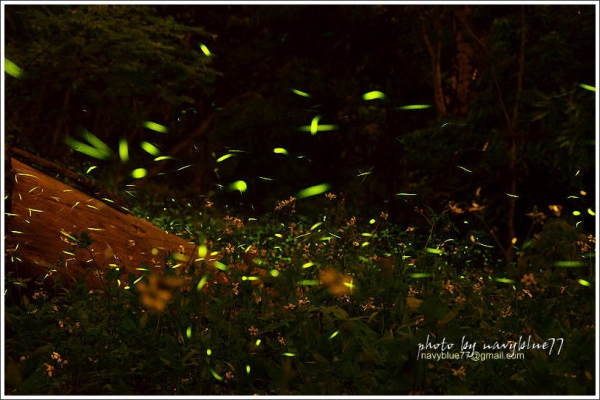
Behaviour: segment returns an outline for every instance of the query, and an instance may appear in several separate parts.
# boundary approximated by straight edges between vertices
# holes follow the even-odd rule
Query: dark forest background
[[[5,78],[5,141],[86,175],[133,203],[146,192],[162,207],[174,200],[201,205],[209,198],[224,209],[256,217],[272,210],[277,201],[289,198],[304,188],[328,182],[331,192],[342,195],[350,212],[367,216],[387,212],[392,220],[404,225],[416,221],[425,208],[438,215],[450,206],[484,209],[485,223],[467,214],[459,215],[477,228],[495,231],[506,250],[512,238],[524,239],[532,222],[526,215],[560,205],[563,217],[589,231],[594,230],[595,188],[595,8],[585,5],[164,5],[7,5],[5,9],[5,56],[14,66]],[[300,211],[322,210],[322,204],[314,198],[297,203]],[[230,190],[230,183],[241,180],[247,183],[247,191]],[[143,167],[146,176],[134,180],[131,171]],[[84,145],[96,150],[91,158]]]

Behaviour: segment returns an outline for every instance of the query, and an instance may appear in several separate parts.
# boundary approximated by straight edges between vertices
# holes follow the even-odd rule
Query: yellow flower
[[[504,311],[500,310],[501,315],[504,319],[505,318],[509,316],[512,315],[511,307],[510,304],[506,310],[507,311]]]
[[[451,212],[452,212],[455,214],[464,214],[465,211],[458,206],[453,202],[450,202],[448,205],[449,208]]]
[[[61,358],[59,353],[55,352],[53,352],[51,356],[51,358],[55,359],[57,362],[61,363]]]
[[[478,212],[483,210],[486,206],[479,205],[479,204],[474,201],[472,201],[471,205],[468,209],[469,212]]]
[[[352,277],[346,275],[342,275],[337,272],[334,268],[329,268],[325,270],[320,272],[320,283],[324,286],[335,296],[339,296],[345,294],[351,293],[354,286],[352,283]]]
[[[526,284],[526,286],[530,286],[531,285],[536,286],[537,284],[535,280],[534,275],[533,273],[529,274],[525,274],[520,281]]]
[[[466,371],[463,365],[458,369],[452,369],[453,375],[459,377],[463,381],[466,375]]]
[[[54,368],[55,367],[49,364],[45,363],[44,364],[44,365],[46,369],[46,374],[50,377],[52,377]]]
[[[277,333],[278,339],[278,340],[280,344],[285,346],[286,344],[285,338],[279,333]]]
[[[149,275],[147,283],[143,281],[138,284],[137,287],[141,294],[141,302],[147,307],[153,309],[158,312],[162,312],[165,308],[168,302],[172,299],[173,295],[172,291],[183,284],[184,280],[182,277],[176,276]]]
[[[446,281],[442,280],[442,285],[444,290],[448,291],[450,294],[454,294],[454,290],[455,286],[452,284],[450,280]]]

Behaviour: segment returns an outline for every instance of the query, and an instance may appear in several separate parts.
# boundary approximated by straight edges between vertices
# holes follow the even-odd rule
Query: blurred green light
[[[119,155],[122,162],[125,163],[129,161],[129,157],[128,146],[127,140],[125,138],[121,138],[119,141]]]
[[[363,100],[368,101],[376,99],[381,99],[382,101],[386,97],[384,93],[380,91],[372,91],[362,95]]]
[[[147,170],[144,168],[136,168],[138,169],[134,169],[131,173],[131,176],[135,179],[140,179],[146,176],[147,174]]]
[[[402,193],[397,193],[396,196],[417,196],[417,194],[413,193],[406,193],[400,192]]]
[[[208,279],[208,274],[207,274],[203,276],[196,287],[197,291],[201,291],[201,290],[204,286],[206,283]]]
[[[430,273],[414,273],[409,276],[412,278],[419,279],[431,277],[433,275]]]
[[[201,50],[207,57],[211,57],[212,55],[212,54],[208,48],[208,47],[203,44],[204,43],[200,43],[199,46]]]
[[[228,153],[230,154],[226,154],[218,158],[216,161],[218,163],[222,162],[230,158],[235,156],[234,154]]]
[[[432,105],[420,104],[417,104],[413,105],[407,105],[396,108],[399,110],[413,110],[428,109],[433,107]]]
[[[5,58],[5,64],[4,68],[6,73],[11,76],[15,78],[21,78],[23,74],[23,70],[21,68],[11,61]]]
[[[313,118],[313,119],[310,126],[310,131],[312,135],[315,135],[318,131],[318,122],[322,116],[318,115]]]
[[[238,180],[227,186],[228,190],[236,190],[240,192],[241,193],[245,192],[247,190],[247,186],[246,182],[242,180]]]
[[[95,147],[87,144],[83,143],[71,138],[66,138],[66,144],[74,150],[82,153],[94,158],[107,161],[112,158],[112,152],[106,152]]]
[[[145,128],[161,133],[165,133],[169,132],[167,127],[151,121],[145,121],[143,125]]]
[[[311,96],[311,95],[305,92],[295,89],[291,89],[291,91],[297,95],[302,96],[300,97],[310,98]]]
[[[585,84],[579,84],[578,86],[586,90],[594,92],[596,91],[596,88],[593,86],[592,86]]]
[[[296,195],[296,197],[300,199],[310,197],[321,194],[325,192],[330,189],[330,184],[326,183],[322,183],[324,184],[321,184],[310,187],[304,189],[299,191]]]
[[[146,141],[142,141],[140,145],[142,149],[151,155],[156,157],[160,155],[160,151],[157,147]]]

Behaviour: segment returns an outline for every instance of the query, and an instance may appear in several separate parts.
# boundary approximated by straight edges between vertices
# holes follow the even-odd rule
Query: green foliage
[[[450,214],[425,214],[427,223],[402,228],[388,222],[385,213],[364,222],[344,211],[344,199],[327,193],[331,211],[316,219],[295,213],[295,198],[278,203],[272,216],[254,222],[212,212],[210,204],[203,215],[187,220],[176,217],[153,221],[184,234],[222,255],[218,269],[198,260],[179,277],[169,267],[163,276],[145,275],[141,281],[131,275],[127,289],[116,289],[117,274],[104,273],[105,292],[90,291],[83,282],[67,289],[59,281],[51,294],[30,282],[7,279],[10,294],[28,284],[34,290],[6,307],[6,393],[25,395],[253,395],[445,395],[526,395],[591,394],[594,389],[593,268],[574,268],[568,276],[536,265],[510,276],[490,251],[490,247],[456,235]],[[525,358],[479,361],[464,354],[460,360],[419,358],[421,353],[443,353],[421,348],[427,343],[475,341],[481,354],[510,354],[509,350],[482,350],[483,343],[505,345],[521,341],[549,342],[552,337],[558,340],[552,352],[527,348],[513,351]],[[549,221],[541,236],[561,236],[572,242],[571,228],[563,222]],[[574,257],[580,261],[593,254],[593,238],[577,238]],[[90,244],[87,235],[70,238],[84,248]],[[577,282],[584,277],[593,287],[585,287]],[[173,269],[175,262],[169,257],[165,264]],[[558,339],[564,339],[559,354]],[[190,214],[184,206],[180,215]],[[35,331],[36,335],[17,334]]]
[[[99,274],[104,290],[92,291],[82,282],[57,282],[53,290],[8,274],[6,278],[6,391],[15,395],[50,395],[539,395],[592,394],[595,386],[594,339],[595,238],[578,227],[586,214],[593,215],[594,157],[593,39],[593,7],[434,7],[420,13],[413,7],[385,6],[262,7],[178,6],[10,6],[6,6],[7,106],[7,136],[9,143],[36,147],[71,166],[75,149],[105,163],[79,168],[121,187],[135,201],[131,212],[198,244],[200,258],[211,249],[223,257],[215,264],[199,259],[182,269],[170,254],[165,275],[128,276],[126,290],[117,289],[118,266],[102,274],[97,264],[88,272]],[[474,47],[472,83],[467,111],[439,119],[432,111],[430,59],[416,20],[421,15],[427,39],[441,45],[443,88],[451,109],[458,102],[453,91],[457,38]],[[507,344],[530,338],[536,343],[564,338],[561,353],[524,349],[520,360],[419,359],[419,346],[429,342]],[[507,215],[506,194],[514,181],[517,193],[517,241],[510,241],[517,261],[506,262],[507,243],[500,238]],[[145,178],[159,164],[165,174],[137,188],[128,177]],[[527,28],[526,59],[519,61],[522,14]],[[84,232],[68,238],[88,250],[91,238]],[[548,205],[553,212],[564,206],[561,218],[545,219]],[[457,13],[470,11],[464,25]],[[522,89],[515,86],[522,66]]]
[[[211,92],[211,85],[219,75],[211,66],[211,59],[205,56],[198,47],[198,40],[211,37],[203,28],[181,25],[172,18],[159,15],[154,7],[125,5],[35,6],[10,6],[6,7],[7,34],[6,55],[24,70],[19,80],[12,79],[7,82],[7,92],[12,100],[7,108],[8,132],[20,144],[35,135],[37,141],[47,147],[49,143],[55,144],[67,137],[75,137],[85,129],[100,137],[105,143],[116,144],[119,135],[126,133],[131,140],[141,133],[144,121],[168,122],[182,109],[196,106],[199,97],[207,97]]]

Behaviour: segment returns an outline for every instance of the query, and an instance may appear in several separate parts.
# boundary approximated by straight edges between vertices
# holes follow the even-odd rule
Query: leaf
[[[410,296],[406,298],[406,303],[410,309],[414,311],[418,309],[423,302],[423,300],[415,298],[415,297]]]
[[[422,302],[418,309],[423,313],[426,318],[433,318],[439,320],[444,319],[448,312],[448,307],[446,303],[437,297],[429,297]]]

